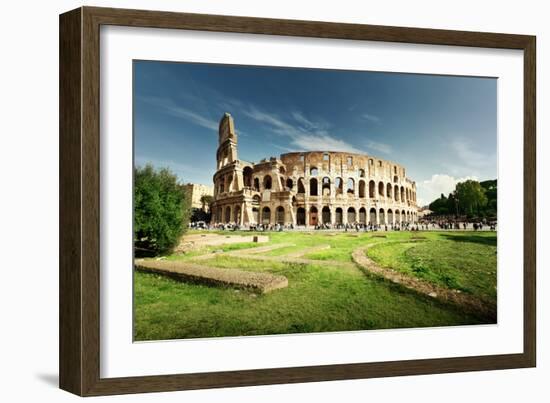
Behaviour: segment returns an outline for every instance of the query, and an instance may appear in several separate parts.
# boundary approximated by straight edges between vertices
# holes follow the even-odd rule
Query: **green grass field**
[[[378,263],[437,284],[490,300],[496,299],[496,233],[393,232],[384,237],[369,233],[281,232],[269,234],[270,244],[291,243],[295,245],[264,252],[264,256],[284,256],[312,247],[330,244],[330,249],[316,251],[302,257],[312,260],[308,263],[251,260],[245,257],[220,255],[200,262],[206,265],[252,271],[265,271],[286,276],[289,282],[289,287],[262,295],[230,288],[218,288],[180,282],[155,274],[134,272],[134,335],[136,340],[150,340],[335,331],[463,325],[489,323],[485,318],[465,312],[457,306],[447,305],[360,270],[352,261],[351,254],[357,247],[370,246],[368,256]],[[206,248],[183,255],[171,255],[168,259],[191,259],[195,256],[217,250],[236,250],[267,245],[248,243]],[[344,263],[332,267],[326,261]],[[412,236],[419,236],[426,239],[412,241]]]

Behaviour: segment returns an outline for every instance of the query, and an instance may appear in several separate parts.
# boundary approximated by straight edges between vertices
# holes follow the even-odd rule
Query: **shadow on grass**
[[[459,242],[467,242],[474,243],[491,246],[497,246],[497,235],[492,236],[470,235],[464,235],[445,233],[441,236],[449,240]]]

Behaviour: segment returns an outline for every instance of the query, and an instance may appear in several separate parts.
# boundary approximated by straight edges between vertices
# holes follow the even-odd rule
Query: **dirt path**
[[[352,258],[357,265],[367,272],[375,274],[395,283],[416,291],[420,293],[440,300],[447,303],[450,303],[464,307],[470,312],[489,318],[496,321],[497,317],[497,309],[496,305],[457,290],[447,289],[417,278],[406,275],[390,268],[385,268],[380,266],[367,256],[368,247],[362,247],[353,251]]]

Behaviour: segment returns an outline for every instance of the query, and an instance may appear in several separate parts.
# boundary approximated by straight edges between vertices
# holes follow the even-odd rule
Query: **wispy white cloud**
[[[163,112],[173,116],[187,120],[196,125],[213,130],[215,134],[218,129],[218,122],[211,118],[185,107],[177,105],[173,100],[167,98],[144,96],[138,96],[139,100],[146,102],[162,110]]]
[[[324,121],[307,117],[301,111],[295,111],[291,112],[289,117],[285,119],[275,114],[260,110],[255,107],[249,107],[241,110],[244,115],[254,120],[263,124],[267,129],[276,134],[290,139],[290,145],[296,148],[289,148],[286,150],[299,150],[310,151],[319,150],[336,151],[361,152],[361,150],[341,139],[334,137],[329,133],[330,125]]]
[[[465,165],[471,168],[484,168],[488,166],[494,165],[495,154],[485,154],[480,152],[473,148],[470,141],[460,138],[456,138],[451,144],[452,149],[455,156]]]
[[[381,122],[381,118],[375,115],[367,113],[363,113],[362,115],[361,113],[361,117],[367,120],[375,123],[379,123]]]
[[[434,174],[430,179],[422,181],[416,183],[417,191],[417,199],[419,205],[426,205],[439,198],[441,194],[447,195],[453,191],[457,183],[470,179],[477,180],[477,177],[473,176],[469,176],[458,178],[445,174]]]
[[[383,143],[374,141],[373,140],[370,140],[366,141],[366,149],[371,150],[385,154],[391,154],[393,150],[391,146],[388,144]]]
[[[346,142],[340,139],[335,138],[329,135],[312,135],[304,134],[293,139],[292,144],[296,145],[300,149],[306,151],[344,151],[356,153],[362,153],[361,150]]]

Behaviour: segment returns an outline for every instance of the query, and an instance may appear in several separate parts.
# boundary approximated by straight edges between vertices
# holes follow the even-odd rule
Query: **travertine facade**
[[[187,194],[191,196],[191,208],[203,209],[204,211],[208,211],[209,205],[204,205],[201,200],[202,196],[208,195],[213,197],[213,188],[214,187],[200,184],[188,183],[183,185],[185,189]]]
[[[343,224],[373,224],[386,225],[417,222],[416,183],[407,178],[405,168],[398,164],[367,155],[344,152],[318,151],[286,153],[277,158],[272,157],[254,164],[239,159],[237,152],[237,138],[232,117],[226,113],[219,123],[219,144],[217,152],[217,170],[214,176],[214,202],[212,208],[212,223],[236,223],[240,225],[261,224],[277,224],[303,226],[312,226],[329,223],[333,226]]]

